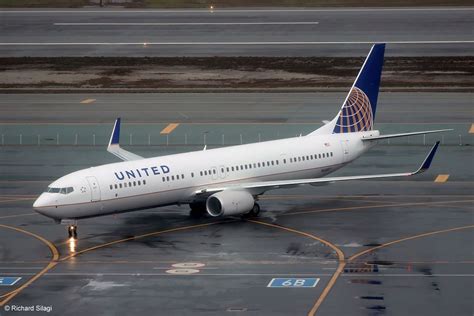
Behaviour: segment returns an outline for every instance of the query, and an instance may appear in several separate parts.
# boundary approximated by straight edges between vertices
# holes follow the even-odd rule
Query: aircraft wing
[[[329,183],[340,181],[360,180],[369,179],[412,176],[426,171],[430,166],[439,145],[439,140],[431,149],[421,165],[416,171],[400,173],[352,176],[332,177],[305,179],[274,181],[268,181],[249,183],[238,183],[226,186],[204,189],[199,190],[195,192],[196,195],[209,194],[225,190],[247,190],[256,195],[262,194],[266,191],[274,189],[311,184],[311,185]]]
[[[115,122],[114,126],[109,143],[108,148],[107,146],[107,151],[113,154],[119,158],[125,161],[136,160],[144,159],[145,158],[135,154],[121,148],[119,144],[120,134],[120,129],[121,119],[117,118]]]
[[[385,139],[401,137],[405,137],[409,136],[425,134],[437,133],[442,132],[451,131],[454,129],[443,129],[441,130],[436,130],[424,131],[414,132],[404,133],[394,134],[390,134],[375,136],[371,136],[361,137],[362,141],[369,141]]]

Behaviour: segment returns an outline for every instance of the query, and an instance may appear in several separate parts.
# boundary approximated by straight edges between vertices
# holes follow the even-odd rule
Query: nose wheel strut
[[[77,239],[77,225],[69,225],[68,228],[68,237],[70,238]]]

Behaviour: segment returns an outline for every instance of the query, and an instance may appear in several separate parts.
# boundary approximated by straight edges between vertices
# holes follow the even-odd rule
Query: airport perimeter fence
[[[170,134],[148,133],[122,133],[120,143],[125,146],[208,146],[213,147],[246,144],[306,135],[308,131],[304,131],[294,133],[272,132],[254,132],[248,131],[244,133],[232,133],[204,132],[196,133],[174,132]],[[15,132],[4,133],[0,134],[0,146],[7,146],[107,146],[110,136],[106,133],[98,131],[64,132],[65,131],[50,132],[41,133]],[[474,134],[453,131],[438,134],[419,135],[407,137],[380,140],[378,144],[405,145],[424,145],[429,146],[439,140],[444,145],[468,146],[474,143]]]

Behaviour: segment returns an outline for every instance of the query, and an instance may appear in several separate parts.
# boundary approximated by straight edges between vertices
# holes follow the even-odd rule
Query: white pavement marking
[[[249,13],[294,12],[392,12],[403,11],[401,12],[412,11],[416,12],[423,11],[469,11],[474,10],[474,7],[439,7],[391,8],[338,8],[316,9],[304,8],[306,9],[289,9],[285,8],[277,9],[224,9],[214,8],[213,10],[209,10],[209,8],[184,10],[185,9],[155,10],[98,10],[0,10],[0,13],[5,14],[22,14],[63,13],[83,14],[94,13],[132,14],[141,13],[146,13],[150,14],[157,13],[203,13],[208,14],[231,13]]]
[[[340,275],[343,277],[348,277],[352,278],[357,277],[474,277],[474,274],[434,274],[430,275],[420,274],[382,274],[374,273],[370,274],[354,273],[347,273]],[[197,274],[193,274],[193,276],[243,276],[284,276],[301,277],[306,276],[329,277],[334,274],[309,273],[305,274],[283,273],[279,274],[269,273],[199,273]],[[78,273],[46,273],[45,276],[171,276],[167,273],[93,273],[82,272]],[[2,275],[20,275],[24,276],[31,275],[35,275],[35,273],[2,273]]]
[[[252,45],[260,46],[267,45],[330,45],[353,44],[372,44],[376,43],[399,44],[473,44],[474,40],[443,40],[421,41],[377,41],[323,41],[319,42],[311,41],[285,42],[278,41],[266,42],[62,42],[17,42],[19,43],[12,42],[0,43],[0,46],[79,46],[86,45],[90,46],[99,45],[103,46],[138,45],[143,46],[145,43],[147,46],[154,45],[166,45],[170,46],[177,45]]]
[[[167,22],[145,23],[147,22],[139,23],[126,23],[114,22],[92,23],[78,23],[73,22],[69,23],[54,23],[55,26],[194,26],[217,25],[316,25],[320,22],[190,22],[186,23],[176,22]]]
[[[172,265],[172,267],[179,268],[201,268],[205,266],[205,264],[204,263],[190,262],[186,262],[182,263],[176,263]]]

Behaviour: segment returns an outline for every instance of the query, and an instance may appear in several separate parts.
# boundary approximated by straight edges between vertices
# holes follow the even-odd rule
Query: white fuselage
[[[358,157],[371,147],[373,143],[361,142],[362,135],[376,135],[378,131],[343,134],[314,135],[192,152],[103,165],[82,170],[69,174],[53,182],[49,188],[72,188],[72,192],[44,192],[35,203],[34,208],[42,214],[55,219],[76,219],[136,210],[167,205],[197,202],[196,191],[203,188],[210,188],[234,183],[313,178],[322,177],[338,169]]]

